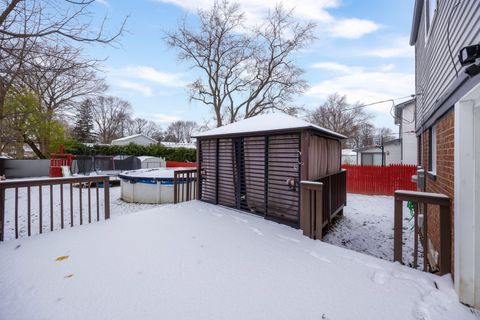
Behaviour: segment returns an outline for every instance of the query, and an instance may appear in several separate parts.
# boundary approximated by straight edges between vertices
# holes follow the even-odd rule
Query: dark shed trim
[[[199,140],[206,140],[220,138],[226,138],[247,137],[251,137],[266,136],[280,134],[288,134],[299,133],[305,131],[313,131],[316,135],[321,136],[327,138],[338,140],[342,140],[348,138],[341,135],[335,135],[319,130],[314,127],[301,127],[297,128],[293,128],[273,130],[256,132],[245,132],[239,133],[223,134],[204,136],[197,136],[196,139]]]

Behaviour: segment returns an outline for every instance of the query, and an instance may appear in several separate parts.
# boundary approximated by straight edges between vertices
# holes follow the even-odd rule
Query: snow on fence
[[[100,207],[103,202],[103,219],[110,219],[110,201],[109,176],[89,176],[87,177],[46,178],[40,179],[24,179],[0,181],[0,241],[4,241],[6,232],[13,232],[15,239],[25,236],[30,236],[47,230],[62,229],[67,225],[73,226],[100,220]],[[103,185],[103,197],[99,196],[99,184]],[[92,198],[95,198],[94,203],[95,207],[92,208]],[[70,195],[64,197],[65,192]],[[27,225],[25,228],[18,227]],[[94,196],[91,189],[94,189]],[[79,190],[74,193],[74,189]]]
[[[400,189],[405,190],[416,190],[416,185],[412,180],[412,176],[416,174],[417,167],[413,165],[400,165],[378,166],[366,166],[344,165],[341,167],[347,170],[347,192],[354,193],[372,195],[393,195],[395,191]]]

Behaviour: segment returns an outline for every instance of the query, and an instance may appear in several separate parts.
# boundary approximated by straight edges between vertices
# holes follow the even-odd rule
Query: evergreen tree
[[[94,125],[92,111],[92,107],[93,103],[90,99],[86,99],[78,106],[76,116],[77,120],[73,129],[73,137],[80,142],[86,143],[95,141],[94,132],[93,134],[94,129]]]

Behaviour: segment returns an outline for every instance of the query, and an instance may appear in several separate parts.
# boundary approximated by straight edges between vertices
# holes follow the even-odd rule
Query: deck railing
[[[184,202],[196,199],[197,193],[197,182],[196,184],[197,176],[197,168],[192,169],[176,170],[174,172],[174,203]]]
[[[32,223],[32,205],[38,208],[38,233],[43,233],[44,229],[44,209],[49,209],[49,227],[50,231],[54,230],[55,222],[56,218],[60,220],[60,228],[63,229],[66,221],[72,228],[75,224],[74,217],[77,218],[77,214],[74,215],[74,203],[78,208],[78,224],[81,225],[85,222],[92,223],[92,215],[94,220],[100,220],[100,209],[99,184],[102,183],[104,190],[104,219],[109,219],[110,215],[110,203],[109,180],[109,176],[91,176],[87,177],[74,177],[12,180],[0,181],[0,241],[4,241],[5,233],[6,213],[11,216],[10,209],[7,213],[6,198],[6,189],[13,189],[14,193],[12,210],[13,214],[15,239],[19,238],[20,233],[26,231],[26,236],[31,236],[33,232]],[[26,230],[21,230],[19,223],[20,210],[19,199],[19,189],[26,188],[26,206],[22,206],[26,211]],[[86,195],[87,199],[86,217],[84,221],[83,195],[82,189],[87,189]],[[92,210],[92,195],[91,189],[95,189],[95,211]],[[68,191],[69,197],[64,198],[64,185],[69,185]],[[78,191],[78,202],[74,200],[74,185]],[[59,205],[60,217],[55,217],[55,207]],[[47,187],[47,195],[48,199],[44,199],[43,191],[43,187]],[[33,203],[32,198],[38,201],[38,207]],[[37,195],[33,194],[33,188],[38,190]],[[65,216],[69,213],[69,219]],[[54,188],[54,186],[59,186],[59,188]],[[48,206],[44,205],[49,202]],[[66,207],[68,205],[68,213]]]
[[[316,181],[323,183],[324,187],[323,188],[323,227],[327,226],[331,221],[334,216],[341,212],[346,204],[346,199],[347,189],[346,185],[347,175],[347,171],[343,169],[336,173],[328,175]]]
[[[449,197],[443,194],[422,192],[401,190],[397,190],[395,194],[394,225],[394,261],[402,262],[402,256],[403,210],[403,201],[412,201],[414,204],[414,248],[413,267],[417,269],[418,263],[418,247],[419,237],[421,236],[424,257],[423,265],[424,271],[428,271],[428,236],[429,232],[428,215],[426,211],[426,204],[438,205],[440,207],[439,226],[439,234],[440,240],[438,258],[439,275],[443,275],[451,272],[451,232],[450,209],[451,201]],[[419,225],[419,203],[423,206],[423,221],[421,229]]]
[[[346,169],[323,177],[314,181],[301,181],[301,200],[300,227],[303,231],[305,235],[314,239],[322,239],[322,232],[324,227],[328,226],[334,216],[341,213],[346,203]]]

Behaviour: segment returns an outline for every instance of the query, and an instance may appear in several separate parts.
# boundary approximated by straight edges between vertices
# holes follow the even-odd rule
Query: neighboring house
[[[401,164],[412,165],[416,165],[417,163],[418,148],[417,147],[417,138],[415,134],[415,99],[412,99],[395,106],[395,124],[399,126],[399,135],[401,146]]]
[[[383,165],[401,164],[401,139],[394,139],[384,143],[384,152],[382,157],[382,150],[380,145],[372,145],[360,148],[352,150],[357,153],[357,165],[374,165],[381,166],[383,161]]]
[[[353,165],[357,164],[357,153],[355,152],[351,149],[342,149],[342,164],[346,164]]]
[[[136,134],[134,135],[128,136],[121,138],[113,140],[112,140],[111,144],[114,145],[122,145],[135,144],[139,145],[146,146],[153,144],[157,144],[159,142],[158,141],[145,135],[141,134]]]
[[[455,287],[461,301],[472,306],[480,307],[480,233],[480,157],[480,111],[480,62],[474,56],[469,63],[462,66],[458,55],[464,47],[480,44],[480,1],[476,0],[450,1],[416,0],[415,4],[410,44],[415,46],[416,84],[416,130],[419,148],[419,163],[427,172],[423,188],[426,192],[436,192],[448,195],[452,200],[452,239],[453,256],[452,260]],[[429,232],[428,236],[434,250],[439,248],[438,208],[430,205],[428,209]],[[480,48],[476,47],[470,52],[479,54]]]

